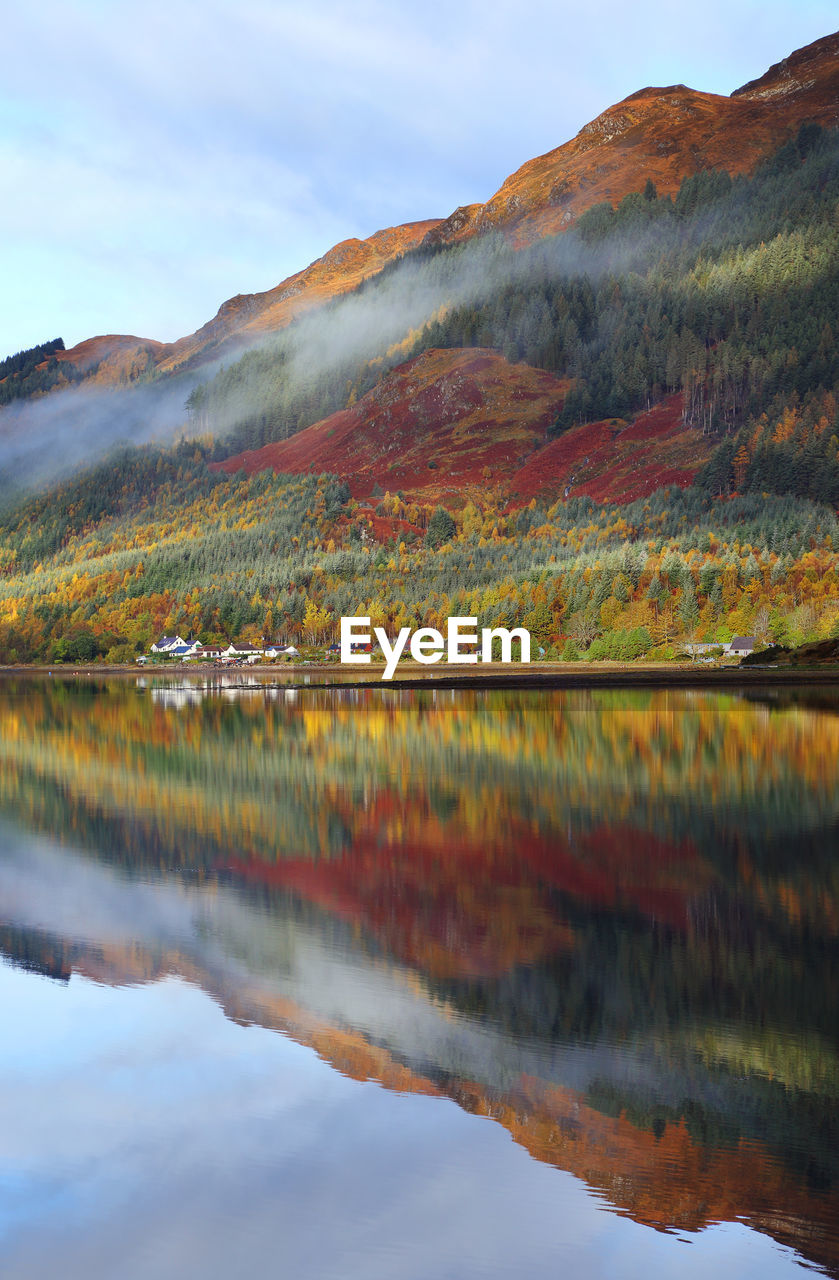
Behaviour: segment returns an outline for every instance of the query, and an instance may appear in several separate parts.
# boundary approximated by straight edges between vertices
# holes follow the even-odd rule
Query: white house
[[[263,656],[264,650],[259,647],[238,642],[232,643],[222,652],[221,657],[222,661],[232,662],[238,660],[246,661],[250,663],[256,661]]]
[[[725,652],[730,656],[744,657],[749,655],[754,652],[757,644],[757,638],[754,636],[737,636],[732,639],[730,643],[726,646]]]
[[[189,648],[186,641],[178,635],[174,636],[164,636],[151,646],[151,653],[167,654],[177,648]]]

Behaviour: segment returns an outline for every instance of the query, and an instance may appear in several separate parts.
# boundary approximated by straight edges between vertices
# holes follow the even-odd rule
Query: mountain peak
[[[661,194],[674,194],[685,177],[706,168],[727,168],[731,173],[749,172],[761,158],[781,145],[807,119],[828,127],[839,124],[839,36],[836,32],[794,53],[728,97],[692,89],[682,84],[641,88],[607,109],[583,127],[573,139],[523,165],[509,177],[485,204],[457,210],[429,233],[428,242],[449,242],[490,230],[504,230],[518,246],[564,230],[587,208],[601,201],[616,203],[651,177]]]
[[[732,93],[732,98],[765,99],[788,93],[800,92],[813,87],[826,75],[836,74],[836,61],[839,57],[839,31],[819,39],[791,54],[786,58],[771,66],[764,75],[743,85]]]

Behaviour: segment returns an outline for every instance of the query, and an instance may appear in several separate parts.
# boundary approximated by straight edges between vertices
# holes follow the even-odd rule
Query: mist
[[[319,381],[340,373],[351,383],[371,362],[385,371],[417,354],[422,332],[431,321],[460,306],[479,308],[506,286],[533,286],[533,307],[541,306],[540,284],[587,279],[595,288],[607,274],[645,273],[669,242],[676,241],[688,249],[698,245],[715,217],[711,208],[705,217],[691,219],[689,226],[669,218],[657,218],[649,227],[611,237],[604,245],[588,245],[575,227],[524,250],[514,250],[503,233],[490,231],[471,241],[430,252],[422,250],[408,253],[350,293],[335,298],[298,318],[285,330],[271,335],[251,350],[252,362],[246,358],[215,385],[208,381],[209,402],[205,426],[221,439],[255,414],[268,410],[278,428],[269,438],[285,438],[301,429],[293,414],[283,423],[281,409],[266,403],[265,377],[273,378],[287,400],[318,385]],[[346,405],[346,397],[325,412],[320,417]]]
[[[324,414],[309,414],[308,406],[282,420],[284,405],[271,403],[272,391],[281,401],[312,388],[323,390],[324,380],[346,375],[350,383],[374,361],[387,370],[421,349],[417,341],[428,323],[449,309],[464,306],[479,308],[507,285],[532,287],[532,308],[541,306],[540,284],[586,279],[595,287],[607,276],[647,275],[667,250],[677,248],[688,269],[697,256],[717,259],[731,247],[741,251],[754,242],[759,195],[747,179],[736,179],[693,208],[688,201],[681,216],[673,216],[669,200],[646,204],[639,194],[631,228],[617,214],[608,235],[592,238],[577,224],[524,250],[514,250],[503,233],[492,231],[458,245],[409,252],[355,289],[301,315],[286,329],[264,337],[243,352],[240,335],[198,369],[115,390],[80,387],[9,405],[0,411],[0,492],[44,485],[97,462],[117,444],[171,443],[179,436],[211,431],[218,441],[260,412],[273,418],[268,439],[287,437]],[[207,385],[206,412],[191,416],[185,405],[189,394],[202,383]],[[826,135],[824,149],[812,160],[816,168],[829,164],[838,150],[835,136]],[[339,409],[346,404],[342,380],[323,394]],[[601,337],[596,333],[587,341],[586,354],[596,356]],[[656,283],[665,306],[666,278]]]
[[[35,399],[14,401],[0,410],[0,496],[53,483],[102,459],[116,445],[170,444],[177,437],[192,432],[184,402],[198,377],[187,380],[181,377],[111,389],[83,385],[51,393]]]

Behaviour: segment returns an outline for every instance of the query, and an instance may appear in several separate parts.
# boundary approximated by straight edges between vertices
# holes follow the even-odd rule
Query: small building
[[[229,662],[246,662],[251,663],[256,661],[264,655],[264,650],[259,647],[240,642],[230,644],[221,654],[222,661]]]
[[[754,636],[737,636],[732,639],[725,649],[726,654],[730,656],[743,657],[748,656],[753,653],[757,645],[757,638]]]
[[[158,654],[170,654],[173,649],[180,648],[185,648],[189,647],[184,639],[178,635],[174,636],[164,636],[151,646],[150,652]]]

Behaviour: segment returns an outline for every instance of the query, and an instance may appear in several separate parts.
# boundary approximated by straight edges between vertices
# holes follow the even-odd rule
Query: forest
[[[79,380],[80,376],[71,365],[60,366],[54,353],[66,349],[62,338],[58,338],[29,349],[23,350],[0,361],[0,407],[14,400],[27,398],[47,391],[59,384],[65,385]]]
[[[477,616],[481,625],[525,625],[548,658],[672,658],[688,640],[723,641],[738,633],[789,644],[836,634],[839,623],[839,523],[832,509],[799,497],[749,494],[715,498],[702,490],[671,487],[623,508],[583,498],[515,509],[471,501],[451,512],[386,493],[379,502],[359,504],[335,476],[228,475],[208,470],[205,451],[191,442],[172,450],[136,449],[8,512],[0,523],[0,657],[4,662],[130,660],[163,633],[199,638],[204,642],[262,638],[319,647],[335,639],[340,616],[363,615],[392,633],[402,627],[443,626],[448,615]]]

